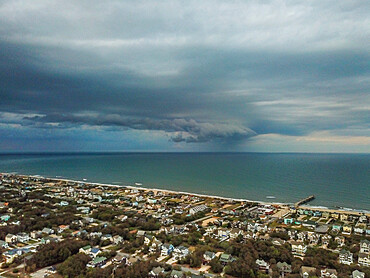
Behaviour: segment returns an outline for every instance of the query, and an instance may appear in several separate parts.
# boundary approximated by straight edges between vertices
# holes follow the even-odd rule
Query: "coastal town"
[[[311,207],[306,204],[313,196],[293,204],[275,204],[138,187],[98,184],[87,182],[4,173],[0,177],[0,277],[170,277],[175,278],[192,277],[320,277],[324,278],[347,277],[359,278],[370,277],[370,214],[365,212]]]

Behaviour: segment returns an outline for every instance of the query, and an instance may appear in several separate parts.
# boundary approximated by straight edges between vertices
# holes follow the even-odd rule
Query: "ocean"
[[[132,185],[136,182],[142,183],[143,187],[158,188],[260,201],[281,202],[293,203],[314,193],[316,199],[308,204],[315,206],[340,207],[366,210],[370,210],[370,154],[336,154],[268,153],[101,153],[67,154],[0,154],[0,172],[15,172],[23,174],[41,175],[47,177],[59,177],[77,180],[86,179],[90,182],[107,183],[119,185]]]

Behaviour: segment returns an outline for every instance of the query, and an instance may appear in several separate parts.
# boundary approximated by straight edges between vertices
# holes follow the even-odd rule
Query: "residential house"
[[[358,271],[360,270],[356,270],[352,272],[352,278],[365,278],[365,273],[363,272]]]
[[[346,214],[341,214],[340,216],[340,220],[343,222],[347,221],[348,219],[348,215]]]
[[[13,262],[15,258],[16,258],[21,255],[22,255],[22,251],[18,249],[11,249],[13,250],[9,250],[3,253],[3,255],[5,262],[6,263],[8,264]]]
[[[278,238],[272,238],[271,240],[272,244],[279,246],[283,246],[281,245],[285,244],[285,240]]]
[[[28,233],[22,232],[23,233],[18,233],[17,236],[17,241],[23,243],[25,243],[29,241],[30,239],[30,237]]]
[[[345,245],[345,237],[341,236],[337,236],[336,238],[335,236],[335,242],[339,245],[337,246],[341,247]]]
[[[233,258],[230,254],[223,253],[223,255],[222,253],[219,259],[219,262],[224,265],[225,265],[232,262],[236,260],[237,259]]]
[[[270,264],[263,260],[264,259],[259,260],[261,259],[257,259],[255,262],[258,267],[259,270],[267,273],[268,272],[270,268]]]
[[[10,219],[10,215],[1,215],[0,218],[0,220],[5,222],[9,220]]]
[[[202,212],[208,209],[208,207],[207,206],[203,204],[203,205],[196,206],[192,208],[189,209],[189,213],[192,215],[197,213]]]
[[[16,243],[17,241],[17,236],[13,234],[7,234],[5,237],[5,242],[9,244],[9,243],[12,244]]]
[[[230,229],[224,228],[219,228],[217,231],[217,236],[222,239],[227,238],[231,237],[230,236]]]
[[[62,225],[58,226],[57,232],[60,233],[64,232],[65,230],[69,229],[69,225]]]
[[[342,228],[342,226],[341,225],[336,223],[337,224],[333,224],[332,227],[333,232],[340,232]]]
[[[332,238],[333,237],[327,234],[326,234],[321,237],[321,241],[323,246],[328,246],[330,241]]]
[[[89,255],[92,257],[96,258],[101,252],[102,254],[102,251],[98,248],[91,248]]]
[[[114,237],[113,235],[112,241],[113,239],[113,243],[117,245],[123,242],[123,237],[122,237],[119,235],[115,235]]]
[[[156,238],[152,235],[145,235],[144,238],[144,244],[146,245],[150,245],[150,243]]]
[[[42,237],[42,232],[40,231],[33,231],[30,233],[30,237],[33,239],[37,239]]]
[[[291,241],[292,249],[292,254],[296,257],[304,257],[306,252],[307,252],[307,247],[304,243],[295,241],[293,241],[292,243]]]
[[[350,235],[352,232],[352,226],[348,225],[344,225],[343,228],[343,229],[342,233],[346,235]]]
[[[337,271],[334,269],[322,269],[320,273],[322,275],[319,277],[324,278],[337,278]]]
[[[58,238],[49,236],[42,238],[40,242],[42,243],[40,244],[48,244],[52,242],[57,242],[59,241]]]
[[[89,255],[92,247],[89,245],[82,247],[79,249],[79,252],[84,254]]]
[[[9,248],[9,246],[7,242],[2,240],[0,240],[0,248]]]
[[[189,253],[189,249],[183,246],[177,246],[179,247],[175,247],[173,251],[173,255],[175,259],[180,260],[185,258]]]
[[[291,265],[285,262],[278,262],[277,265],[278,270],[280,274],[281,274],[285,273],[284,274],[283,278],[284,277],[286,273],[287,274],[292,272],[292,268]]]
[[[243,231],[237,228],[234,228],[230,230],[229,234],[231,239],[236,239],[239,235],[243,235]]]
[[[358,252],[363,253],[369,254],[370,252],[370,241],[366,239],[365,240],[361,240],[360,243],[360,251]]]
[[[113,236],[110,234],[106,234],[102,236],[101,235],[101,240],[103,241],[110,240],[108,241],[113,242]]]
[[[163,256],[167,256],[171,254],[174,250],[174,246],[171,244],[163,244],[161,247],[161,255]]]
[[[365,253],[359,253],[358,258],[358,264],[362,266],[369,267],[370,267],[370,255]]]
[[[308,233],[304,231],[301,231],[303,232],[299,232],[296,236],[297,236],[297,241],[299,241],[303,242],[307,240],[307,237]]]
[[[284,224],[286,225],[293,224],[294,220],[294,218],[284,218]]]
[[[315,267],[302,266],[300,270],[300,274],[302,278],[308,278],[312,276],[316,276],[316,271],[317,271]]]
[[[329,226],[327,225],[321,225],[317,227],[316,226],[315,231],[316,233],[325,234],[329,231]]]
[[[68,206],[69,204],[69,202],[65,201],[61,201],[60,204],[60,206]]]
[[[49,228],[43,228],[42,233],[47,234],[49,235],[54,233],[54,230]]]
[[[176,270],[172,270],[170,274],[170,277],[173,278],[182,278],[186,277],[185,273],[181,271]]]
[[[122,262],[125,266],[127,260],[127,256],[126,258],[125,256],[121,254],[117,254],[112,260],[113,263],[121,264]]]
[[[165,269],[159,266],[157,267],[155,267],[149,272],[148,277],[151,278],[158,278],[161,273],[165,273],[164,272]]]
[[[216,254],[214,252],[206,251],[203,256],[204,260],[207,262],[209,262],[215,258],[216,258]]]
[[[344,249],[342,249],[339,254],[339,263],[343,264],[350,265],[353,263],[353,254],[351,252]]]
[[[88,267],[96,268],[94,267],[99,267],[103,266],[106,262],[107,258],[103,256],[104,257],[102,257],[96,256],[98,257],[93,257],[95,258],[86,265]]]
[[[365,229],[359,226],[355,226],[357,227],[354,227],[354,231],[356,234],[360,234],[361,235],[365,233]]]
[[[318,244],[320,239],[320,235],[317,234],[313,232],[309,232],[307,238],[310,244],[315,245],[317,245]]]
[[[142,230],[138,230],[136,234],[136,237],[144,237],[146,233],[146,232]]]

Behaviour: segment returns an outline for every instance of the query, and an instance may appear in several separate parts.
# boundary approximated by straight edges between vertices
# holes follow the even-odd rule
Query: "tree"
[[[57,269],[58,273],[59,273],[65,277],[76,277],[84,274],[86,269],[86,265],[91,259],[90,257],[84,254],[80,253],[77,254],[70,257],[65,261],[57,267]]]

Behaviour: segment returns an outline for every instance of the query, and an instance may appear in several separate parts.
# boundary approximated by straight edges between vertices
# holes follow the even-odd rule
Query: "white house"
[[[351,252],[344,249],[342,249],[339,254],[339,263],[343,264],[350,265],[353,263],[353,254]]]
[[[304,257],[306,252],[307,252],[307,246],[303,243],[295,241],[293,241],[292,243],[291,241],[292,249],[292,254],[297,257]]]
[[[189,253],[189,249],[183,246],[179,246],[175,248],[174,247],[173,253],[173,257],[174,255],[175,259],[179,259],[178,260],[185,258]]]

